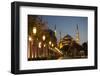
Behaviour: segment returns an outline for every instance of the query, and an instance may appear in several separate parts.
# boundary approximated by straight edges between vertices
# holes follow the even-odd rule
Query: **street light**
[[[41,42],[39,42],[38,47],[41,48]]]
[[[44,44],[44,47],[46,47],[46,44]]]
[[[51,41],[49,41],[49,45],[51,45]]]
[[[31,43],[32,39],[30,35],[28,39],[29,41],[29,49],[28,54],[28,58],[32,58],[32,52]]]
[[[55,44],[52,44],[52,48],[54,45]]]
[[[36,49],[37,47],[36,38],[37,28],[35,27],[34,26],[32,31],[34,35],[33,39],[34,38],[33,42],[33,46],[35,50],[33,50],[34,52],[35,59],[37,57],[37,53]],[[34,44],[35,44],[35,45],[34,46]]]
[[[46,38],[44,34],[42,38],[43,40],[44,42]]]
[[[29,41],[32,41],[32,39],[29,35]]]
[[[46,38],[46,36],[44,35],[42,36],[43,42],[43,48],[42,46],[43,54],[43,58],[45,55],[45,51],[44,42]]]
[[[37,32],[37,31],[36,27],[33,27],[33,34],[36,34]]]

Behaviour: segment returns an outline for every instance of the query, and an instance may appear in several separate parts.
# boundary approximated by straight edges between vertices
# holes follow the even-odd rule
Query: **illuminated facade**
[[[62,52],[56,47],[57,45],[56,30],[56,25],[54,31],[46,27],[48,26],[46,24],[42,24],[38,23],[40,24],[37,23],[37,25],[34,25],[32,31],[31,30],[32,33],[27,37],[29,37],[28,40],[28,60],[42,60],[51,59],[55,59],[62,55]],[[33,24],[31,23],[33,22],[29,23],[29,25]],[[30,32],[31,27],[29,30]]]
[[[76,38],[76,39],[73,38],[68,34],[62,38],[61,37],[61,31],[60,34],[60,40],[58,45],[59,49],[63,51],[63,53],[65,56],[74,57],[80,57],[81,52],[82,53],[81,49],[82,51],[82,46],[80,45],[80,41],[79,32],[78,25],[77,25]]]
[[[62,46],[60,49],[61,49],[64,55],[64,56],[72,58],[80,57],[80,50],[82,49],[81,45],[76,42],[71,36],[67,34],[66,37],[65,35],[61,42]]]
[[[64,35],[64,38],[61,38],[61,31],[60,34],[60,40],[58,45],[60,49],[64,46],[66,45],[70,45],[72,41],[74,41],[79,44],[80,44],[80,40],[79,33],[78,24],[77,26],[76,35],[76,39],[73,39],[68,33],[65,37]]]

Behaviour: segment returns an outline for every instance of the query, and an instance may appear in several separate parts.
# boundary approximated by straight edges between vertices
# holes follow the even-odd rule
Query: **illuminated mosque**
[[[68,34],[63,37],[61,37],[61,32],[59,33],[60,35],[60,39],[58,42],[57,39],[58,41],[57,36],[56,25],[54,26],[54,30],[50,29],[48,26],[48,24],[47,24],[40,19],[37,20],[39,21],[35,21],[32,19],[36,17],[32,16],[29,16],[28,19],[29,17],[28,21],[29,19],[28,23],[29,27],[28,28],[28,36],[29,34],[28,39],[28,60],[40,60],[55,59],[60,59],[58,58],[62,57],[62,59],[73,58],[83,58],[88,56],[86,55],[85,55],[82,45],[80,45],[80,42],[79,29],[77,24],[76,29],[76,36],[75,34],[76,38],[75,39]],[[87,48],[86,49],[87,51]]]
[[[75,39],[68,34],[62,38],[61,35],[61,31],[60,34],[60,40],[58,44],[59,49],[62,51],[65,56],[67,56],[75,58],[79,57],[80,58],[82,56],[84,56],[84,52],[81,45],[80,46],[80,42],[79,29],[77,24],[76,28],[77,26],[76,35],[76,39]]]

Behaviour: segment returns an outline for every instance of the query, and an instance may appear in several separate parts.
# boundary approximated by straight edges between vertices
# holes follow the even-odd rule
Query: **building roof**
[[[63,40],[70,39],[74,39],[68,34],[65,36],[64,36]]]

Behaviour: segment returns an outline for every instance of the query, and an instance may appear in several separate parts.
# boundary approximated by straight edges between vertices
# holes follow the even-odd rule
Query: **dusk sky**
[[[88,40],[87,41],[88,37],[88,18],[87,17],[83,17],[71,16],[44,16],[43,14],[42,19],[45,20],[48,24],[50,29],[54,30],[56,24],[57,38],[59,41],[60,36],[59,32],[61,32],[61,34],[62,38],[68,34],[71,35],[75,40],[76,34],[77,26],[76,28],[77,24],[78,24],[80,39],[80,44],[84,43],[82,42],[87,42]]]

